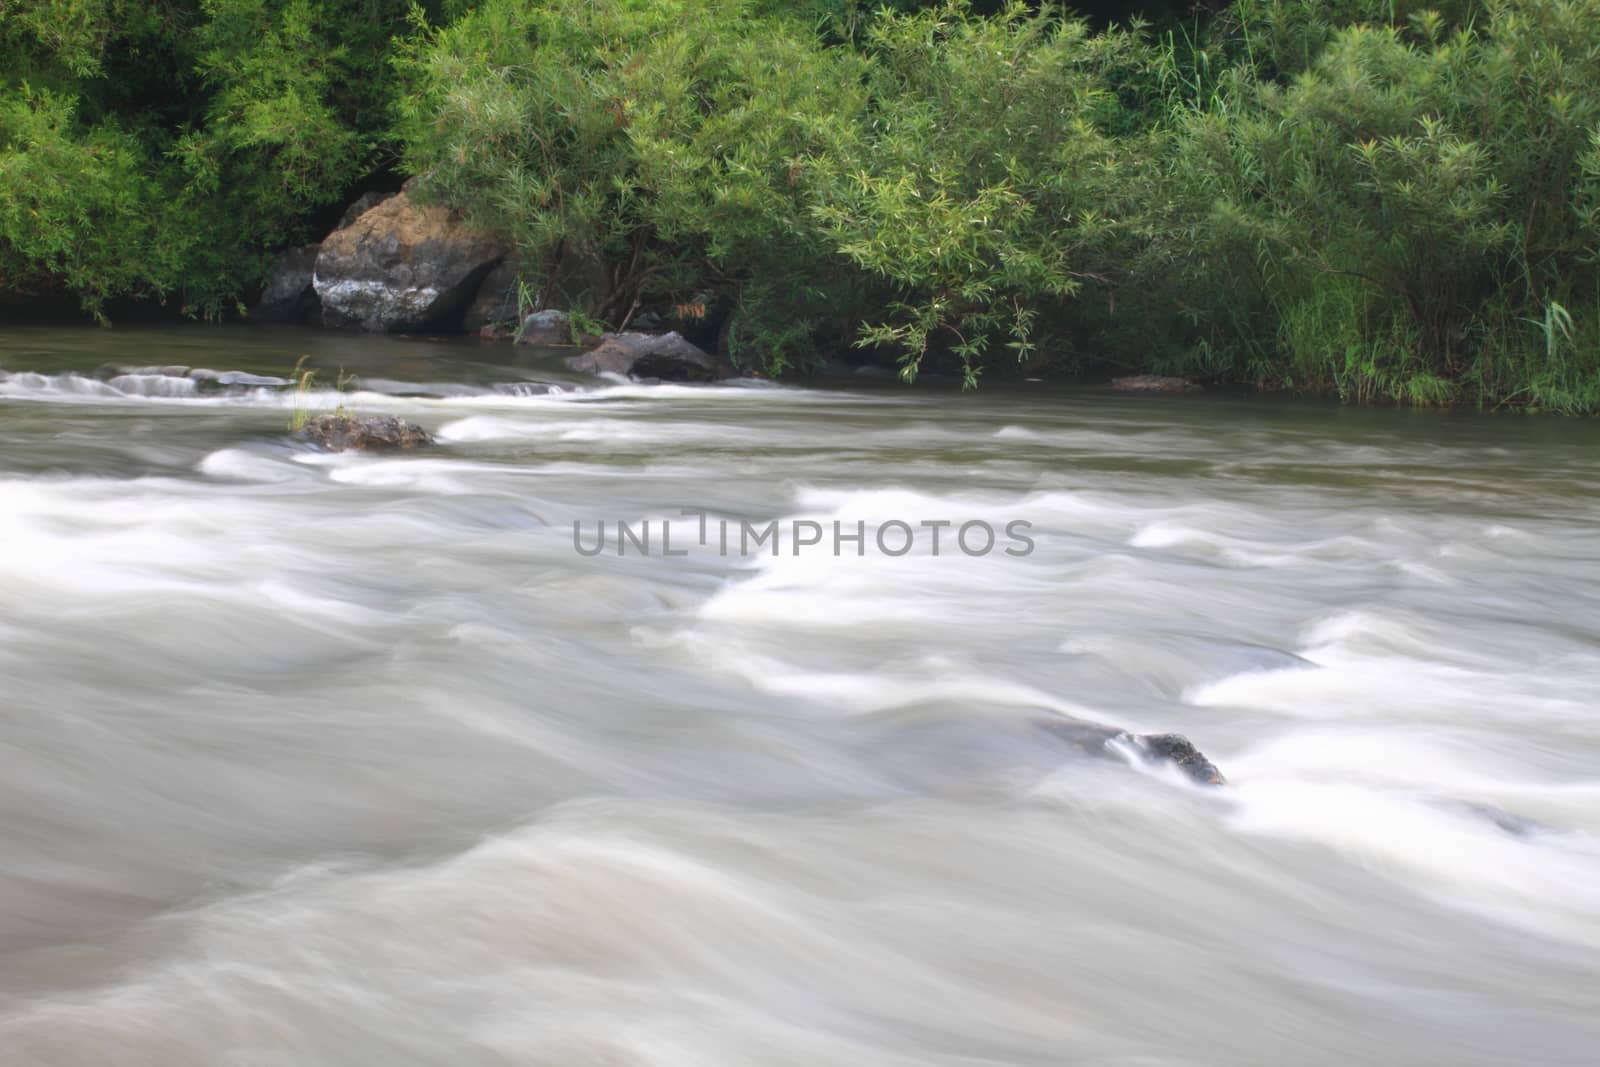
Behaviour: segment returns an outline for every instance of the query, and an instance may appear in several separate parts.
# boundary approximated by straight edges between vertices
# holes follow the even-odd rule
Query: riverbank
[[[469,336],[400,336],[302,327],[189,323],[184,325],[0,327],[0,370],[11,380],[0,388],[16,401],[43,400],[12,409],[45,418],[53,403],[78,404],[136,402],[197,401],[195,413],[211,408],[221,418],[231,409],[248,421],[258,421],[264,407],[274,428],[299,406],[310,412],[332,412],[343,402],[374,413],[424,413],[429,404],[561,394],[577,397],[619,388],[642,403],[656,396],[664,409],[686,397],[738,396],[743,389],[778,389],[795,396],[877,398],[888,405],[950,402],[980,419],[1003,418],[1009,404],[1036,411],[1040,405],[1057,405],[1064,420],[1095,411],[1134,419],[1171,420],[1245,419],[1281,432],[1393,434],[1397,449],[1413,438],[1424,452],[1438,439],[1465,447],[1600,447],[1600,428],[1586,420],[1536,419],[1464,408],[1419,408],[1390,404],[1342,405],[1330,398],[1216,388],[1200,392],[1131,394],[1113,391],[1105,380],[998,380],[976,393],[963,391],[958,379],[924,375],[911,387],[889,375],[846,368],[791,383],[736,377],[712,384],[632,383],[576,371],[568,363],[576,349],[484,342]],[[1183,457],[1153,453],[1148,459],[1155,469],[1182,468]],[[310,394],[297,397],[296,365],[314,372]]]
[[[107,0],[85,0],[74,33],[51,33],[49,7],[25,2],[0,31],[15,77],[0,85],[0,255],[0,279],[11,298],[70,296],[90,316],[143,300],[195,318],[305,314],[306,274],[328,324],[382,330],[440,329],[468,322],[481,294],[483,324],[523,329],[528,311],[561,313],[570,335],[675,330],[733,370],[775,378],[808,373],[841,355],[907,376],[933,372],[975,385],[1009,377],[1168,375],[1199,382],[1419,405],[1600,412],[1600,214],[1593,130],[1600,125],[1600,0],[1462,0],[1419,12],[1382,0],[1090,5],[1090,21],[1021,5],[770,3],[485,0],[469,6],[396,0],[178,3],[169,19],[125,20]]]

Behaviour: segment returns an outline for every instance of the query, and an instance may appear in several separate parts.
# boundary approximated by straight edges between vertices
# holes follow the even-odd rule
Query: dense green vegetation
[[[401,0],[0,0],[0,290],[67,289],[95,314],[108,299],[127,296],[163,298],[201,315],[225,312],[259,278],[270,253],[311,233],[319,208],[340,203],[348,190],[392,155],[391,104],[400,89],[388,57],[411,9]]]
[[[711,0],[483,0],[404,5],[395,0],[0,0],[0,290],[69,290],[93,313],[120,296],[159,297],[199,314],[229,314],[276,249],[314,235],[355,191],[410,172],[418,196],[453,205],[513,242],[517,267],[540,299],[618,326],[643,310],[678,313],[739,363],[774,373],[850,349],[903,367],[964,375],[1140,369],[1416,403],[1512,404],[1579,412],[1600,411],[1600,0],[1282,0],[1082,6],[1087,22],[1057,6]]]

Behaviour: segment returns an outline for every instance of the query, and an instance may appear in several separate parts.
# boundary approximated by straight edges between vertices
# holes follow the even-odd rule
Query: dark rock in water
[[[1546,831],[1547,827],[1536,821],[1490,804],[1474,802],[1460,802],[1459,807],[1466,812],[1489,821],[1502,831],[1516,837],[1527,837]]]
[[[314,268],[321,245],[310,244],[284,251],[271,268],[267,283],[254,307],[250,309],[249,317],[255,321],[278,323],[299,323],[319,319],[320,304],[313,286]]]
[[[1009,717],[975,719],[959,715],[893,722],[884,730],[868,732],[860,749],[867,772],[911,793],[947,789],[1020,774],[1057,774],[1081,761],[1102,761],[1123,765],[1174,766],[1193,782],[1209,786],[1225,785],[1225,777],[1189,742],[1179,734],[1136,734],[1113,727],[1046,712],[1019,719]]]
[[[1152,762],[1169,762],[1174,764],[1193,780],[1202,784],[1219,785],[1226,784],[1226,779],[1215,766],[1182,734],[1158,734],[1154,735],[1124,735]]]
[[[1038,726],[1087,755],[1116,758],[1122,752],[1130,753],[1152,764],[1170,763],[1178,767],[1187,776],[1202,785],[1226,785],[1226,778],[1187,738],[1179,734],[1136,734],[1094,724],[1068,719],[1038,721]]]
[[[555,309],[544,309],[530,314],[523,319],[515,343],[538,346],[569,346],[572,341],[570,318],[566,313]]]
[[[587,353],[567,360],[572,370],[593,374],[607,373],[668,381],[707,382],[717,378],[716,364],[711,356],[674,331],[659,335],[631,332],[604,335],[599,346]]]
[[[393,416],[355,416],[344,412],[311,416],[298,433],[310,442],[330,451],[362,450],[373,451],[407,450],[432,444],[432,437],[419,426]]]
[[[287,387],[293,384],[289,379],[240,371],[217,371],[205,368],[196,368],[187,371],[186,377],[196,382],[202,391],[264,388],[275,389]]]
[[[1203,391],[1201,386],[1184,378],[1178,377],[1152,375],[1148,374],[1115,378],[1110,383],[1112,389],[1125,392],[1168,393]]]
[[[480,332],[484,327],[501,326],[516,322],[519,311],[519,280],[514,269],[503,261],[485,276],[465,314],[462,323],[463,331]]]
[[[324,325],[390,332],[424,329],[459,315],[477,291],[481,280],[503,258],[506,249],[496,238],[467,228],[456,214],[439,206],[421,207],[402,192],[381,202],[323,241],[316,259],[313,284],[323,310]]]

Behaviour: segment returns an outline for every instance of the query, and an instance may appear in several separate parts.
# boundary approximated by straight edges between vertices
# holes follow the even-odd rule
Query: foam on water
[[[0,380],[0,397],[11,399],[38,399],[60,401],[77,400],[150,399],[181,399],[195,396],[198,390],[197,383],[191,378],[154,373],[132,373],[116,375],[104,381],[75,374],[48,375],[29,372],[10,374]]]
[[[1459,908],[1509,926],[1521,928],[1558,942],[1600,950],[1600,899],[1592,890],[1600,881],[1600,843],[1593,838],[1509,834],[1471,808],[1442,805],[1429,796],[1378,790],[1355,784],[1247,779],[1236,791],[1239,809],[1233,823],[1247,833],[1269,835],[1328,846],[1401,886],[1420,891],[1444,906]]]
[[[1522,437],[1521,424],[1481,420],[1469,440],[1383,412],[1346,423],[1193,402],[805,391],[762,383],[685,386],[453,380],[438,362],[305,397],[208,352],[153,350],[116,375],[0,374],[0,943],[0,1063],[31,1067],[433,1064],[1197,1063],[1588,1064],[1600,1035],[1600,726],[1600,577],[1585,451]],[[1202,790],[1171,768],[1071,757],[1039,743],[1038,723],[1064,716],[1133,731],[1186,733],[1234,784]],[[573,523],[697,520],[782,526],[781,550],[726,555],[688,538],[689,555],[573,551]],[[419,420],[442,442],[417,455],[324,455],[288,437],[287,411],[340,404]],[[1002,540],[987,556],[932,549],[922,521],[989,522]],[[792,548],[794,522],[865,527],[866,551]],[[877,551],[875,532],[896,521],[918,528],[906,555]],[[1004,526],[1029,521],[1033,552],[1005,556]]]

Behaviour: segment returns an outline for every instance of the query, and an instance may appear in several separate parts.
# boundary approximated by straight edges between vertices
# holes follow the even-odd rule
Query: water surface
[[[253,1065],[756,1064],[1592,1064],[1600,1034],[1600,548],[1595,426],[1575,421],[1351,409],[1203,396],[1143,398],[1020,387],[971,395],[868,386],[655,386],[576,380],[552,358],[490,345],[200,328],[159,331],[6,331],[0,343],[0,1063],[57,1067]],[[793,552],[579,555],[572,525],[683,519],[685,508],[727,521],[840,523],[1031,522],[1032,554]],[[1029,724],[1053,716],[1190,736],[1230,777],[1230,788],[1206,791],[1161,768],[1060,759],[1031,746]],[[439,436],[436,451],[404,456],[320,455],[285,433],[294,406],[403,414]],[[279,385],[303,353],[322,371],[308,399]]]

